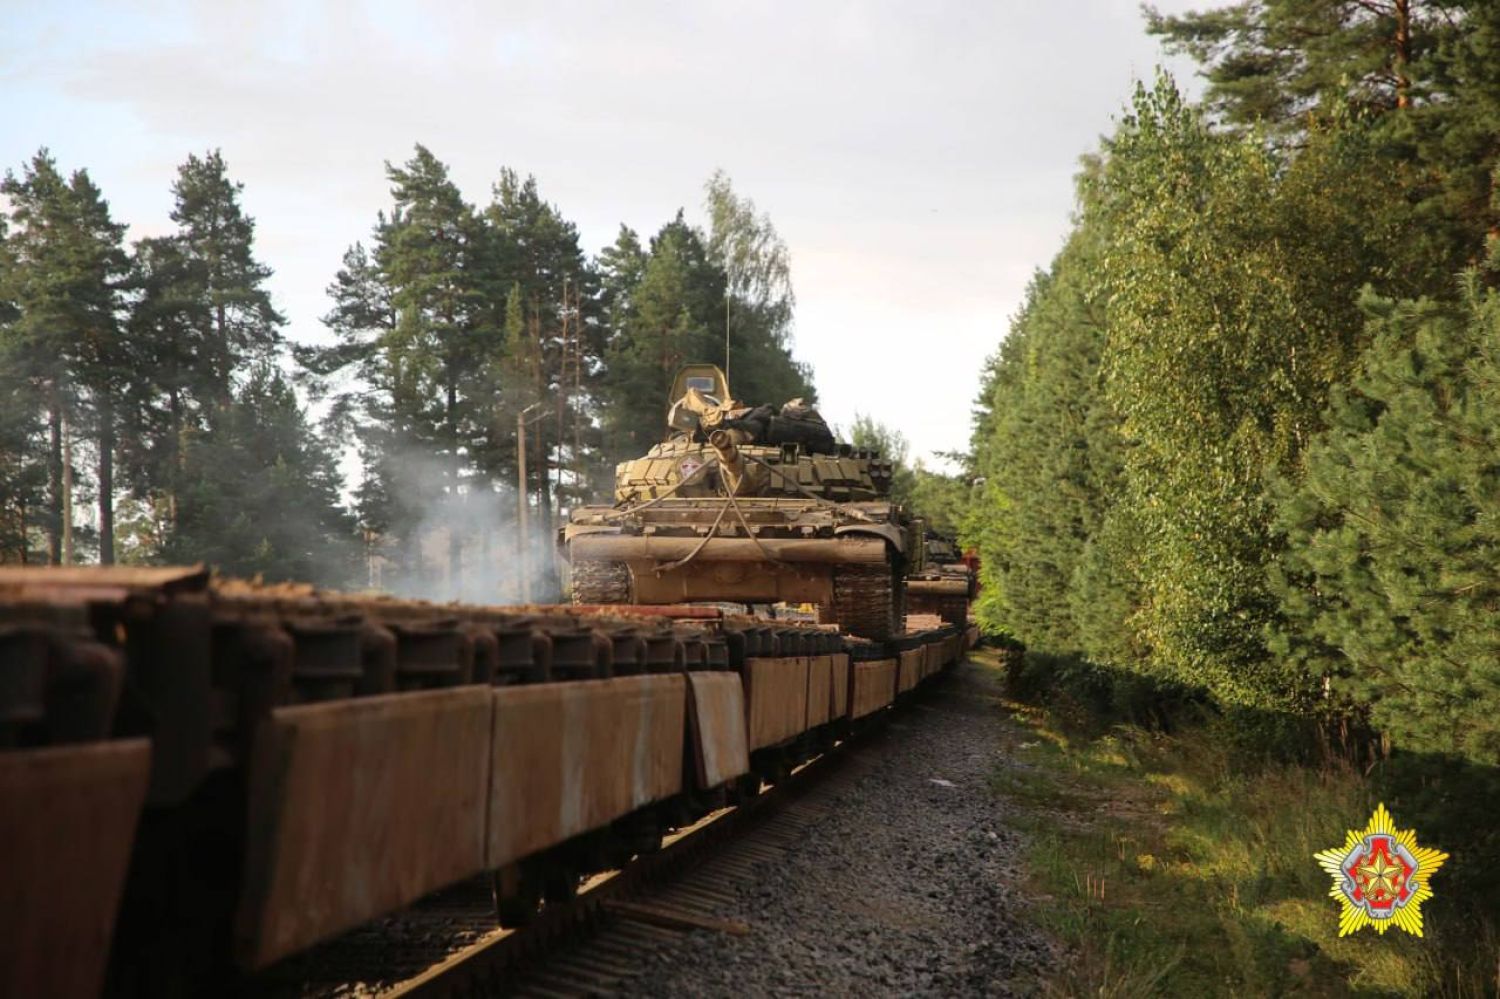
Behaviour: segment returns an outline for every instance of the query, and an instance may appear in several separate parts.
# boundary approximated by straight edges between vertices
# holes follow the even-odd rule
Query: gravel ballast
[[[1029,926],[1023,901],[1020,838],[1004,823],[1004,804],[987,786],[999,752],[1003,722],[994,675],[967,662],[890,721],[890,730],[857,747],[859,778],[827,789],[829,810],[780,861],[757,866],[755,879],[721,915],[748,923],[751,931],[744,937],[696,931],[657,956],[623,993],[632,996],[791,995],[1003,995],[1032,993],[1052,953],[1044,936]]]

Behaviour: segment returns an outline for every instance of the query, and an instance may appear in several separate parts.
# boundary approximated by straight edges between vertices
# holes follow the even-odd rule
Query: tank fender
[[[849,535],[867,535],[881,538],[888,542],[898,554],[906,555],[906,542],[905,533],[895,524],[871,524],[859,523],[839,526],[834,528],[833,532],[835,536]]]
[[[621,534],[625,533],[619,525],[565,524],[560,530],[560,541],[564,544],[580,536],[594,534]]]

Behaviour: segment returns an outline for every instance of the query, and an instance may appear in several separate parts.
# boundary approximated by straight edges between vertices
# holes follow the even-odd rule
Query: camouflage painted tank
[[[617,465],[614,505],[576,508],[561,534],[572,572],[572,600],[579,604],[665,604],[686,602],[813,603],[822,621],[838,623],[844,632],[882,640],[903,631],[905,578],[914,537],[906,513],[888,498],[892,466],[874,453],[836,442],[821,418],[797,399],[780,409],[745,407],[732,400],[724,373],[713,365],[684,367],[674,385],[666,439],[640,458]]]
[[[977,575],[972,564],[963,557],[953,539],[928,530],[925,538],[923,559],[910,567],[906,583],[908,598],[908,612],[914,614],[932,614],[951,624],[967,623],[970,606],[978,591]]]

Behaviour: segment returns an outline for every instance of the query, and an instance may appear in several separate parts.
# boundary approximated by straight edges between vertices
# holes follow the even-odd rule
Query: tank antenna
[[[729,395],[730,349],[730,325],[731,289],[728,277],[730,268],[726,267],[725,319],[725,344],[724,375],[726,395]]]

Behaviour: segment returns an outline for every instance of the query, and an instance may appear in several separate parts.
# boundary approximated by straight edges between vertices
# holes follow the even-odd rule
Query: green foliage
[[[1417,98],[1430,74],[1428,64],[1437,48],[1455,32],[1455,15],[1467,5],[1456,0],[1371,0],[1355,3],[1344,0],[1242,0],[1224,7],[1168,16],[1147,7],[1148,31],[1164,38],[1170,50],[1190,55],[1205,68],[1209,104],[1228,120],[1242,124],[1269,123],[1284,130],[1301,130],[1310,114],[1342,104],[1392,110]]]
[[[966,474],[955,475],[929,470],[919,458],[912,467],[912,483],[908,501],[912,510],[925,518],[932,529],[946,536],[956,536],[960,530],[970,498],[971,490],[970,477]]]
[[[965,541],[978,547],[984,588],[980,608],[982,620],[1005,628],[1027,644],[1059,653],[1072,653],[1083,646],[1067,599],[1085,547],[1097,530],[1119,478],[1120,445],[1114,416],[1098,389],[1100,355],[1104,342],[1103,308],[1094,275],[1101,263],[1097,230],[1086,222],[1071,238],[1048,272],[1037,276],[988,373],[976,425],[973,464],[980,482],[964,528]]]
[[[352,520],[340,505],[335,457],[312,431],[292,389],[280,373],[263,364],[252,370],[230,404],[219,412],[211,428],[193,438],[184,455],[184,489],[180,497],[177,523],[159,556],[172,563],[206,562],[231,575],[262,576],[269,580],[302,580],[337,586],[351,581],[356,551]]]
[[[1149,31],[1163,37],[1169,50],[1194,57],[1208,82],[1206,101],[1220,119],[1237,127],[1264,129],[1274,141],[1297,148],[1315,131],[1351,117],[1368,122],[1380,152],[1380,167],[1369,174],[1370,187],[1385,194],[1374,218],[1396,216],[1405,224],[1397,271],[1417,286],[1416,293],[1443,294],[1457,269],[1480,262],[1500,220],[1495,197],[1500,150],[1493,140],[1500,122],[1500,8],[1484,0],[1245,0],[1225,7],[1169,16],[1147,9]]]
[[[637,456],[661,439],[672,379],[681,365],[694,362],[724,363],[727,327],[730,384],[735,397],[751,404],[780,404],[797,397],[816,401],[810,371],[792,357],[790,327],[794,304],[788,250],[768,218],[732,190],[727,177],[718,172],[707,187],[708,233],[689,224],[681,211],[643,248],[634,232],[623,226],[615,244],[600,254],[601,286],[608,331],[600,381],[601,417],[606,456],[617,461]]]
[[[892,501],[912,509],[917,480],[916,474],[909,461],[910,449],[909,440],[898,430],[888,426],[865,414],[857,413],[848,435],[848,440],[854,447],[877,452],[894,466],[890,494]]]
[[[1287,553],[1274,572],[1286,618],[1276,650],[1290,659],[1300,658],[1341,697],[1368,706],[1372,720],[1401,746],[1459,754],[1491,764],[1500,762],[1500,581],[1496,568],[1500,553],[1500,466],[1500,296],[1479,291],[1472,278],[1460,303],[1367,301],[1374,341],[1351,388],[1338,394],[1331,411],[1332,426],[1309,446],[1304,478],[1284,484],[1280,525],[1288,537]]]
[[[1307,561],[1314,528],[1279,509],[1296,497],[1311,441],[1355,399],[1368,406],[1380,393],[1346,391],[1373,336],[1357,301],[1364,286],[1395,296],[1415,296],[1435,283],[1434,269],[1457,242],[1423,224],[1437,202],[1398,176],[1393,189],[1369,181],[1385,175],[1392,140],[1388,120],[1335,112],[1303,128],[1298,149],[1281,149],[1258,135],[1218,129],[1165,79],[1141,91],[1099,160],[1087,163],[1081,180],[1079,224],[1050,270],[1039,276],[985,375],[970,459],[976,483],[964,519],[964,540],[979,547],[983,578],[980,618],[1060,662],[1090,661],[1208,690],[1223,706],[1304,712],[1323,704],[1321,677],[1330,673],[1340,705],[1368,705],[1397,743],[1442,748],[1417,732],[1462,701],[1483,704],[1486,668],[1456,623],[1469,620],[1484,635],[1487,619],[1444,597],[1442,616],[1421,636],[1433,664],[1449,656],[1450,687],[1428,680],[1420,710],[1352,668],[1340,643],[1383,643],[1360,658],[1414,662],[1407,629],[1407,605],[1355,597],[1359,576],[1318,576]],[[1443,730],[1447,749],[1490,761],[1490,736],[1479,722]],[[1428,530],[1467,536],[1459,507],[1434,509]],[[1369,474],[1408,458],[1359,444]],[[1434,471],[1413,466],[1411,490],[1443,488]],[[1454,392],[1459,369],[1436,366],[1433,391]],[[1368,498],[1369,482],[1350,483],[1347,496]],[[1350,600],[1373,608],[1356,621]],[[1327,511],[1305,515],[1324,528]]]
[[[110,482],[117,420],[114,401],[130,359],[119,334],[121,289],[128,261],[122,247],[124,227],[112,220],[107,202],[84,170],[64,179],[47,150],[39,151],[19,176],[8,171],[0,189],[10,203],[11,232],[7,240],[3,298],[10,318],[0,329],[0,345],[16,397],[5,420],[16,458],[41,457],[45,468],[44,528],[48,561],[76,560],[71,527],[74,498],[70,484],[76,469],[67,466],[71,446],[82,430],[97,446],[100,478]],[[11,533],[21,559],[29,552],[29,514],[19,509]],[[21,491],[19,503],[37,487],[40,474],[17,467],[11,473]],[[111,489],[100,495],[101,532],[108,546],[112,518]],[[34,439],[45,432],[45,445]]]
[[[1260,141],[1215,133],[1164,78],[1150,94],[1142,90],[1115,138],[1096,193],[1109,242],[1103,273],[1110,295],[1102,366],[1106,399],[1122,418],[1121,433],[1128,442],[1120,502],[1128,509],[1142,606],[1130,617],[1140,643],[1151,650],[1148,667],[1184,682],[1206,685],[1227,702],[1260,705],[1294,703],[1306,694],[1297,672],[1266,652],[1259,633],[1276,611],[1265,585],[1265,561],[1273,549],[1265,474],[1292,465],[1307,434],[1319,428],[1328,390],[1352,368],[1361,342],[1354,295],[1361,284],[1381,275],[1380,226],[1371,226],[1364,175],[1371,162],[1358,131],[1317,136],[1309,150],[1284,167]]]
[[[243,185],[230,180],[222,155],[216,150],[201,158],[192,154],[180,167],[173,187],[174,207],[170,217],[179,227],[173,239],[178,256],[174,263],[181,268],[180,279],[191,289],[179,300],[191,341],[191,364],[183,376],[194,382],[193,395],[204,403],[224,403],[233,390],[235,376],[248,365],[270,359],[280,347],[279,328],[285,321],[274,308],[264,284],[272,271],[254,258],[254,221],[243,213],[239,200]]]

